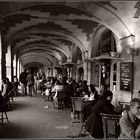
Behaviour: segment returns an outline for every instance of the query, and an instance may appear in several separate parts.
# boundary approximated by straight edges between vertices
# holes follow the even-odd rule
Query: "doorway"
[[[110,88],[110,71],[111,67],[111,63],[108,59],[108,61],[103,61],[101,64],[101,83],[102,85],[106,85],[109,90]]]

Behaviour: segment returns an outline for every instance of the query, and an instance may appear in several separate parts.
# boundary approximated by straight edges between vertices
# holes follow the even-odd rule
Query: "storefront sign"
[[[132,69],[133,67],[132,62],[123,62],[121,63],[120,64],[120,90],[131,91],[132,91],[132,80],[133,82],[132,77]]]

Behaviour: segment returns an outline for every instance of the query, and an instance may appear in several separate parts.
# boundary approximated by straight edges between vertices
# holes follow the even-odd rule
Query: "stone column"
[[[53,73],[53,68],[51,68],[51,76],[53,77],[54,76]]]
[[[4,41],[4,35],[3,37],[2,26],[1,29],[1,79],[5,79],[6,77],[6,50],[7,52],[6,47]]]
[[[86,80],[88,80],[88,62],[86,61],[84,62],[83,63],[84,75],[83,79]]]
[[[2,84],[1,80],[2,82],[2,47],[1,34],[0,35],[0,85],[1,85],[3,85]],[[2,86],[0,86],[0,91],[1,89],[1,87]]]
[[[16,64],[17,59],[16,61],[16,55],[14,55],[13,64],[13,75],[16,76],[17,76],[16,72],[17,62]]]
[[[13,81],[14,79],[13,77],[14,77],[14,66],[13,65],[14,56],[11,49],[11,81]],[[11,48],[12,49],[12,48]]]
[[[20,73],[24,71],[23,66],[20,61]]]
[[[18,57],[17,64],[17,77],[19,80],[20,70],[20,64],[19,59]]]
[[[11,80],[11,74],[12,76],[11,71],[11,46],[9,45],[7,49],[6,58],[6,77],[10,78],[9,79],[10,82]]]
[[[83,65],[84,73],[84,77],[83,77],[85,81],[86,79],[88,82],[88,72],[89,74],[88,65],[88,59],[87,61],[88,57],[88,51],[86,51],[81,54],[83,54],[82,58],[83,56]]]

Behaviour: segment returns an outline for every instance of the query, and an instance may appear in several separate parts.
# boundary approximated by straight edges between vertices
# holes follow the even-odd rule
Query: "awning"
[[[52,66],[52,68],[61,69],[63,67],[60,65],[56,65]]]
[[[62,63],[61,65],[69,67],[71,67],[75,65],[77,65],[77,63],[69,62],[65,62],[67,63]]]
[[[90,58],[87,60],[90,62],[98,60],[112,60],[121,61],[125,61],[121,58],[119,57],[114,57],[107,55],[101,55],[96,57]]]

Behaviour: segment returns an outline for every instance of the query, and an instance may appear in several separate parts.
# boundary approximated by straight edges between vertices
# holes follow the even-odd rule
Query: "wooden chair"
[[[65,106],[64,101],[65,99],[65,95],[63,90],[61,91],[57,91],[57,96],[55,101],[54,99],[54,108],[61,109],[63,109]]]
[[[120,133],[120,127],[119,122],[121,115],[106,114],[101,113],[100,115],[102,116],[103,129],[104,133],[104,137],[107,138],[118,138],[118,137]]]
[[[74,119],[72,122],[72,126],[73,124],[74,123],[81,123],[82,121],[81,113],[82,113],[83,102],[83,98],[81,97],[71,97],[72,107],[74,116],[73,120]]]
[[[6,119],[9,124],[9,122],[7,112],[7,103],[9,102],[9,98],[6,97],[4,98],[3,99],[1,95],[0,100],[0,110],[1,116],[0,120],[1,120],[3,126],[3,122],[5,118]],[[5,117],[4,116],[5,114]]]
[[[8,94],[9,98],[9,100],[14,101],[14,99],[13,99],[16,94],[16,91],[14,87]]]

